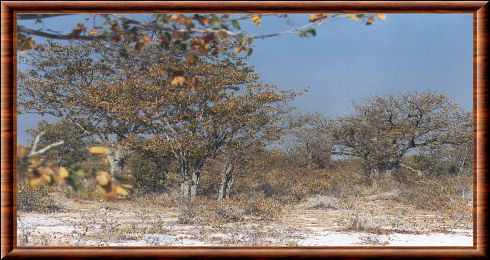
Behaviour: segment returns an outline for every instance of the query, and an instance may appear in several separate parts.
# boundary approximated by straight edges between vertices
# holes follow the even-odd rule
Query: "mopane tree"
[[[457,104],[449,100],[445,95],[432,91],[424,91],[422,92],[411,92],[396,96],[395,95],[377,96],[366,99],[360,104],[354,106],[355,112],[349,116],[341,117],[334,120],[333,135],[336,145],[336,153],[361,158],[366,171],[370,173],[370,177],[374,188],[378,185],[376,179],[382,174],[389,175],[395,170],[400,167],[412,168],[402,163],[402,158],[410,152],[431,146],[438,146],[449,140],[454,130],[453,126],[457,123],[462,111]]]
[[[292,149],[294,153],[306,163],[306,167],[311,168],[327,168],[330,162],[333,149],[329,125],[329,121],[321,114],[317,113],[307,113],[294,116],[290,118],[290,133],[292,140]]]
[[[415,159],[418,159],[414,166],[427,173],[435,176],[443,174],[450,175],[457,175],[466,171],[472,171],[473,159],[473,127],[472,112],[466,112],[458,115],[452,123],[451,128],[440,144],[425,147],[416,155]]]
[[[237,176],[244,172],[245,167],[252,159],[253,153],[279,140],[287,131],[286,118],[292,109],[288,104],[294,97],[297,93],[291,92],[285,96],[286,92],[279,94],[273,93],[272,87],[269,94],[252,93],[251,91],[241,97],[243,100],[242,104],[236,112],[239,123],[232,125],[235,129],[229,137],[229,141],[225,146],[222,153],[224,164],[221,174],[221,182],[218,195],[218,200],[227,199],[229,198],[232,185]],[[267,95],[266,98],[260,96],[264,94]]]
[[[121,46],[106,45],[102,42],[74,42],[64,45],[56,42],[48,41],[43,50],[34,52],[28,57],[23,56],[19,58],[19,63],[27,65],[27,70],[18,72],[18,103],[19,113],[49,114],[78,129],[72,131],[82,131],[100,144],[110,147],[110,152],[107,158],[111,165],[111,172],[113,177],[117,177],[122,172],[125,157],[129,154],[128,136],[143,132],[141,122],[134,120],[142,110],[140,99],[143,94],[139,86],[147,77],[145,67],[155,52],[146,53],[136,50],[121,52]]]
[[[292,91],[277,91],[275,86],[259,83],[257,75],[252,73],[252,68],[247,66],[242,59],[232,52],[226,51],[217,56],[199,57],[190,64],[188,60],[177,60],[167,56],[163,57],[149,69],[149,80],[154,83],[147,85],[143,84],[148,100],[143,101],[145,105],[139,118],[151,137],[148,149],[161,149],[171,152],[180,168],[181,186],[182,197],[192,201],[195,197],[202,171],[211,158],[215,158],[222,150],[241,138],[245,138],[266,125],[275,123],[264,121],[273,118],[273,113],[281,109],[281,105],[293,98],[297,94]]]

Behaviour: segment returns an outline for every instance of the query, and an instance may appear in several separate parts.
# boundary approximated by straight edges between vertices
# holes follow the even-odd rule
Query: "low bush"
[[[468,174],[462,174],[455,176],[442,176],[426,178],[406,178],[405,186],[400,195],[407,202],[419,208],[433,211],[450,216],[455,221],[463,223],[472,223],[472,176]]]
[[[31,189],[28,185],[22,182],[19,182],[17,193],[17,209],[23,211],[29,212],[33,211],[46,213],[56,211],[61,209],[59,201],[54,198],[53,193],[56,189],[47,185],[40,186],[35,189]]]

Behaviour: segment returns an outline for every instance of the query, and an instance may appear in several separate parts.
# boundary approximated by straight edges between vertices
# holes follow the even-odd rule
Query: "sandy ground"
[[[367,202],[361,209],[309,209],[303,204],[299,204],[283,212],[280,219],[273,221],[246,221],[214,225],[210,223],[198,224],[179,224],[177,209],[169,207],[156,206],[152,207],[128,201],[122,201],[115,203],[70,200],[65,203],[63,210],[49,213],[18,212],[17,225],[18,246],[473,246],[473,233],[467,224],[459,229],[455,223],[445,226],[449,221],[445,218],[419,211],[405,205],[394,206],[388,201]],[[362,224],[363,230],[352,230],[353,222]]]

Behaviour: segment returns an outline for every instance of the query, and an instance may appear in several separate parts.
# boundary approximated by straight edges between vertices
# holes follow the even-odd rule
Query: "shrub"
[[[32,211],[43,212],[51,212],[56,211],[61,209],[59,202],[54,199],[52,195],[55,190],[54,188],[47,185],[40,186],[36,189],[32,189],[26,184],[20,181],[18,185],[17,196],[17,209],[28,212]]]
[[[452,176],[442,175],[437,177],[425,178],[406,178],[405,187],[401,193],[401,197],[407,202],[419,208],[438,212],[447,215],[457,222],[464,223],[472,223],[472,176],[467,174],[463,174],[456,176]]]
[[[260,196],[254,197],[256,198],[247,199],[244,204],[246,213],[250,215],[258,217],[263,220],[272,220],[277,218],[281,212],[282,208],[281,204],[277,200]]]
[[[127,163],[123,182],[130,182],[138,191],[147,193],[148,192],[160,192],[166,189],[166,185],[167,176],[169,169],[169,164],[164,158],[162,159],[156,156],[152,156],[153,154],[147,151],[138,151],[129,156],[126,162]]]

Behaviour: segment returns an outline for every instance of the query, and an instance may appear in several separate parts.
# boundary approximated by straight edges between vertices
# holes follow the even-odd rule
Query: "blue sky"
[[[468,111],[472,110],[473,104],[472,67],[472,52],[473,14],[388,14],[385,22],[378,20],[370,26],[365,26],[362,22],[343,19],[328,20],[316,28],[317,37],[301,38],[296,35],[286,35],[254,41],[255,48],[248,61],[261,75],[262,82],[276,84],[280,88],[302,90],[309,86],[309,92],[295,100],[294,104],[301,112],[321,112],[330,118],[352,111],[352,102],[374,95],[395,94],[411,90],[434,89],[446,94]],[[46,19],[42,24],[34,25],[34,21],[19,21],[19,25],[26,25],[36,28],[43,27],[61,31],[69,31],[79,22],[89,15],[77,15]],[[290,28],[285,20],[272,17],[264,17],[261,25],[257,27],[249,21],[242,21],[242,28],[254,34],[262,34],[281,31]],[[41,117],[34,115],[18,115],[18,142],[26,145],[27,137],[25,130],[36,126]],[[300,25],[307,22],[309,15],[303,14],[289,15],[288,21]],[[140,18],[146,15],[133,15]]]

